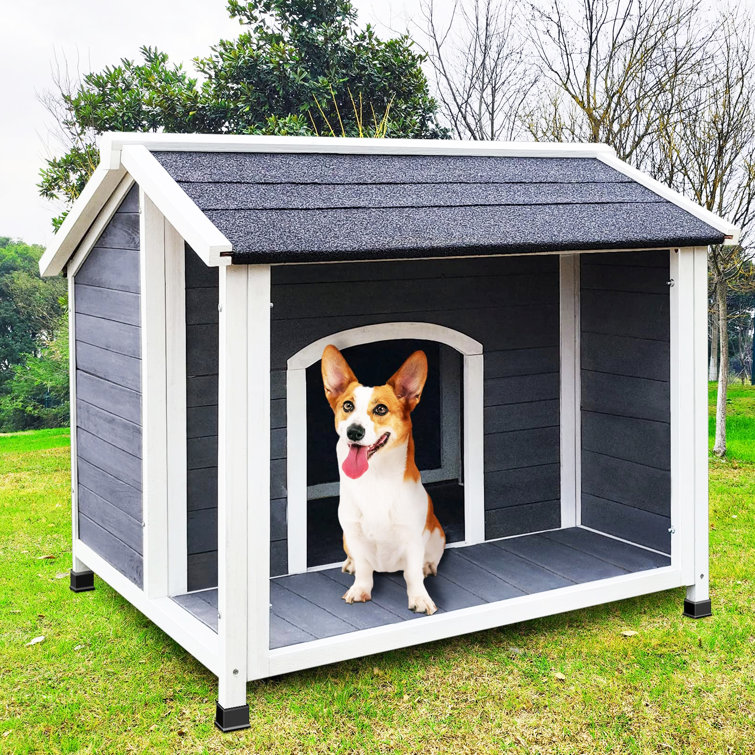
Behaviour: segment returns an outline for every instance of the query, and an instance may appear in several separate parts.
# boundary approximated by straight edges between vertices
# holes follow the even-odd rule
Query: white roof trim
[[[125,172],[119,164],[112,169],[102,162],[95,170],[79,196],[74,203],[56,234],[39,261],[40,275],[45,276],[58,275],[76,250],[81,240],[89,230],[113,192],[124,177]]]
[[[221,265],[220,253],[232,251],[232,245],[228,240],[180,187],[143,144],[132,144],[121,147],[121,160],[122,164],[140,187],[175,229],[209,267]]]
[[[475,155],[482,156],[595,158],[601,155],[615,155],[613,148],[603,144],[437,140],[275,136],[259,135],[219,135],[154,133],[142,134],[113,132],[103,135],[100,144],[103,160],[112,159],[112,154],[128,146],[138,144],[155,151],[242,152],[256,152],[364,154],[429,155]]]
[[[725,235],[724,245],[736,245],[740,238],[740,229],[719,216],[709,211],[686,197],[682,194],[656,180],[647,174],[631,166],[614,155],[606,154],[596,155],[598,159],[645,187],[721,232]]]

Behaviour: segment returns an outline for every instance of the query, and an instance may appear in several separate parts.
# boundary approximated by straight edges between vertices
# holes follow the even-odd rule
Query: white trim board
[[[120,165],[109,167],[101,162],[95,170],[55,235],[53,240],[39,260],[39,268],[41,276],[53,276],[59,274],[74,253],[81,240],[87,233],[105,204],[126,173]]]
[[[215,632],[170,598],[166,597],[149,599],[141,589],[118,571],[91,548],[80,540],[75,540],[74,550],[93,572],[174,640],[216,676],[219,670],[218,638]]]
[[[339,137],[303,137],[295,136],[184,134],[152,133],[142,134],[119,132],[111,132],[102,135],[99,142],[102,161],[115,165],[117,153],[130,146],[139,145],[151,150],[168,151],[309,153],[415,155],[463,155],[529,157],[562,157],[595,158],[601,155],[615,155],[614,149],[608,145],[593,143],[524,142],[361,138]]]
[[[127,173],[114,190],[77,248],[75,254],[66,266],[66,273],[70,278],[76,274],[97,242],[135,182]]]

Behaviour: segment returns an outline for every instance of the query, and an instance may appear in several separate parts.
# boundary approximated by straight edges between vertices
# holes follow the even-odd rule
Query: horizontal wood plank
[[[666,553],[670,553],[670,518],[610,500],[598,498],[583,492],[582,499],[582,524],[586,526]]]
[[[668,342],[634,338],[619,334],[604,334],[584,332],[581,335],[581,359],[582,369],[632,377],[669,381],[670,354]]]
[[[103,528],[84,515],[79,514],[79,536],[81,540],[114,567],[122,574],[138,586],[142,588],[143,578],[143,561],[141,555]]]
[[[139,257],[138,251],[127,249],[108,249],[95,246],[90,252],[82,265],[75,275],[75,283],[128,292],[139,294],[140,290]]]
[[[583,411],[581,431],[582,435],[582,447],[584,451],[591,451],[640,464],[657,469],[670,470],[670,426],[666,423],[621,416],[616,416]]]
[[[78,369],[76,375],[76,394],[77,398],[99,408],[104,409],[137,425],[141,425],[141,394],[137,391],[98,377]]]
[[[85,343],[77,342],[75,347],[76,351],[76,362],[78,370],[137,392],[141,391],[141,360]]]
[[[85,285],[77,282],[75,288],[75,298],[76,312],[136,326],[140,326],[140,294]]]
[[[561,522],[560,509],[560,499],[494,508],[485,510],[485,537],[489,539],[519,535],[559,527]]]
[[[583,369],[581,373],[582,389],[582,409],[586,411],[617,415],[625,417],[652,420],[666,423],[670,422],[670,400],[669,383],[642,378],[612,375]]]
[[[83,314],[76,312],[76,337],[77,341],[102,348],[112,352],[136,358],[141,358],[141,331],[139,327]]]
[[[101,497],[122,510],[129,516],[138,521],[142,521],[142,495],[141,490],[124,482],[80,457],[77,461],[77,476],[79,484],[95,492]]]
[[[138,553],[142,554],[142,529],[141,520],[136,520],[119,508],[86,487],[80,484],[78,491],[78,509],[81,515],[85,516],[116,537]]]
[[[84,460],[131,486],[141,490],[141,461],[138,457],[134,456],[81,428],[77,428],[77,449],[79,458]]]
[[[559,459],[559,427],[528,430],[522,430],[503,433],[484,435],[484,454],[485,474],[502,470],[556,463]]]
[[[652,469],[646,466],[588,451],[582,451],[582,490],[586,493],[661,515],[670,516],[671,478],[669,470]]]
[[[139,425],[86,402],[82,400],[77,400],[76,415],[77,426],[106,441],[116,447],[140,459],[142,455],[142,429]]]

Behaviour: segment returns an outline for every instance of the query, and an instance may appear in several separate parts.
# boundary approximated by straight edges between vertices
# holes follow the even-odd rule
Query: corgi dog
[[[343,542],[346,559],[341,570],[355,575],[354,583],[342,597],[348,604],[371,600],[374,571],[387,572],[402,571],[406,582],[409,609],[430,615],[438,610],[423,584],[425,576],[436,573],[445,545],[445,533],[435,515],[431,498],[424,489],[415,461],[411,413],[420,401],[428,370],[426,354],[420,350],[412,353],[385,385],[374,387],[362,386],[337,347],[327,345],[322,355],[322,374],[326,397],[334,413],[335,427],[339,437],[336,448],[340,475],[340,494],[338,517],[343,530]]]

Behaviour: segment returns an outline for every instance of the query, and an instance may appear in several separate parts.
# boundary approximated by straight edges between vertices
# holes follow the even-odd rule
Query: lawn
[[[711,459],[711,528],[713,617],[696,621],[681,618],[684,591],[680,589],[308,671],[249,685],[252,729],[222,736],[212,725],[217,682],[208,672],[100,580],[95,591],[76,595],[69,591],[70,544],[68,452],[66,432],[57,430],[0,437],[0,753],[164,753],[270,752],[557,753],[752,753],[755,749],[755,506],[755,389],[748,386],[730,390],[730,460]]]

